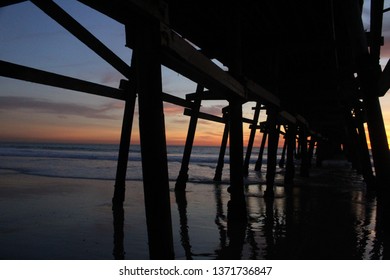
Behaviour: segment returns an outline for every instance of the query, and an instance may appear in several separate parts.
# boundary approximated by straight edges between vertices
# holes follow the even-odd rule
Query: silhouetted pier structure
[[[264,149],[267,145],[267,166],[265,198],[273,200],[276,164],[284,166],[286,188],[293,183],[295,172],[294,153],[298,154],[301,162],[299,172],[300,176],[308,176],[315,147],[318,167],[323,159],[330,158],[342,148],[355,168],[362,173],[368,186],[378,188],[378,200],[389,202],[390,160],[387,138],[379,101],[390,87],[389,65],[382,71],[379,63],[382,34],[383,0],[371,0],[370,32],[364,31],[362,21],[362,0],[337,1],[332,0],[294,2],[250,1],[228,2],[224,1],[82,0],[79,1],[123,24],[126,29],[126,45],[134,51],[131,64],[122,60],[54,2],[46,0],[32,0],[33,3],[126,77],[117,89],[4,61],[0,62],[0,75],[7,77],[123,100],[125,105],[113,204],[113,210],[120,213],[115,225],[121,225],[127,164],[135,102],[138,95],[140,135],[146,211],[149,239],[150,257],[154,259],[170,259],[174,257],[173,246],[163,101],[184,107],[184,114],[190,117],[182,164],[176,185],[176,192],[184,191],[188,176],[190,159],[198,118],[223,123],[225,127],[221,140],[221,150],[214,180],[220,180],[229,137],[230,175],[228,223],[242,223],[246,218],[246,205],[243,178],[247,175],[254,139],[260,130],[263,135],[256,168],[260,170]],[[199,84],[196,91],[184,99],[162,92],[161,64]],[[219,116],[202,113],[200,107],[202,100],[227,100],[229,104]],[[242,105],[247,102],[255,102],[253,119],[243,119]],[[281,132],[284,136],[283,158],[277,161],[278,142]],[[363,124],[368,127],[375,173],[372,166]],[[248,124],[251,130],[248,143],[243,142],[243,123]],[[259,124],[259,115],[267,113],[267,121]],[[185,207],[185,197],[178,193],[181,208]],[[23,1],[1,1],[1,7]],[[214,58],[223,63],[225,70],[214,63]],[[119,245],[118,256],[124,256]],[[247,146],[245,157],[243,146]]]

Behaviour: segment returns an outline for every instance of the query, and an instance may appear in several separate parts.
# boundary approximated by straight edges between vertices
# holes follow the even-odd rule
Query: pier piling
[[[123,203],[125,195],[125,186],[129,152],[131,136],[133,119],[135,106],[136,96],[136,90],[135,81],[129,82],[123,80],[121,86],[126,92],[126,97],[121,133],[120,144],[118,156],[116,176],[115,183],[114,195],[113,200],[113,204],[118,203]]]
[[[221,142],[219,155],[214,178],[213,180],[219,183],[222,179],[222,173],[224,165],[224,159],[228,140],[229,134],[229,123],[228,119],[229,117],[228,112],[228,108],[227,106],[223,112],[223,118],[225,121],[224,129]]]
[[[201,102],[201,97],[195,99],[192,110],[185,144],[181,166],[178,177],[176,181],[175,188],[176,191],[184,191],[186,187],[186,184],[188,180],[188,173],[191,154],[196,130]],[[204,89],[204,87],[198,84],[197,86],[196,93],[197,95],[201,95]]]
[[[158,21],[144,17],[139,16],[136,21],[137,28],[134,28],[134,51],[136,66],[139,109],[139,122],[144,190],[146,218],[147,222],[150,259],[174,259],[170,200],[167,155],[162,93],[160,50],[161,39],[160,38],[160,26]]]
[[[263,157],[265,145],[267,140],[268,132],[268,128],[267,124],[266,124],[262,132],[263,132],[262,139],[259,151],[258,158],[255,165],[255,171],[261,171]]]
[[[277,123],[277,111],[273,108],[268,108],[267,113],[268,114],[267,119],[267,123],[269,134],[268,140],[267,157],[267,162],[266,185],[266,189],[264,195],[264,197],[268,199],[274,197],[274,184],[276,172],[277,157],[277,153],[279,136],[279,127]]]
[[[124,204],[126,187],[126,177],[136,99],[138,94],[139,131],[149,252],[150,259],[174,259],[174,253],[164,107],[164,101],[184,108],[184,115],[190,116],[181,165],[175,187],[186,259],[194,257],[189,241],[186,188],[190,161],[199,118],[225,124],[214,179],[221,183],[226,150],[229,141],[230,180],[228,210],[228,234],[231,252],[226,254],[238,258],[244,244],[247,214],[244,180],[248,175],[257,128],[262,134],[261,144],[254,169],[261,172],[264,153],[267,149],[266,191],[266,231],[272,232],[274,191],[280,126],[284,125],[284,142],[279,167],[285,167],[284,183],[287,191],[292,190],[295,173],[295,160],[300,161],[299,180],[308,180],[315,148],[318,169],[327,160],[350,160],[369,187],[377,187],[378,221],[384,224],[384,211],[390,203],[390,158],[389,145],[379,99],[390,89],[389,64],[382,70],[380,64],[380,51],[384,41],[382,31],[384,0],[370,1],[370,33],[363,29],[362,0],[331,1],[326,4],[307,1],[291,10],[291,6],[259,1],[237,1],[230,5],[221,1],[153,1],[125,0],[106,1],[82,0],[78,1],[107,16],[126,29],[126,46],[132,49],[131,67],[55,2],[47,0],[31,0],[32,3],[113,68],[115,78],[122,79],[119,88],[66,76],[0,60],[0,76],[91,94],[124,102],[124,108],[112,206],[114,222],[114,258],[124,259]],[[196,94],[190,93],[183,99],[178,91],[173,94],[162,92],[162,65],[197,84]],[[228,102],[229,106],[222,110],[223,117],[200,111],[203,100]],[[217,218],[223,221],[222,186],[217,185],[216,192],[218,202]],[[243,103],[256,102],[252,119],[244,118]],[[250,124],[250,133],[244,158],[243,122]],[[294,200],[287,202],[287,228],[293,217]],[[0,109],[19,108],[12,96],[1,96],[6,100],[12,100]],[[267,121],[258,123],[261,109],[267,109]],[[9,0],[1,3],[1,7],[25,1]],[[218,227],[223,233],[225,225],[219,221]],[[389,222],[383,229],[389,237]],[[227,241],[226,236],[220,240],[224,248]],[[366,126],[368,130],[369,141],[366,136]]]
[[[300,142],[299,140],[300,150],[300,157],[301,161],[300,172],[300,176],[304,177],[308,177],[309,175],[309,162],[307,136],[307,131],[306,127],[300,125],[299,130],[299,136]]]
[[[260,113],[261,105],[259,101],[258,103],[257,101],[256,106],[254,109],[254,114],[251,128],[250,135],[248,141],[247,148],[245,156],[244,165],[244,176],[248,176],[248,171],[250,160],[251,155],[256,132],[257,128],[257,125]]]
[[[284,139],[284,143],[283,145],[281,157],[279,161],[279,167],[282,168],[284,167],[285,161],[285,157],[287,145],[288,140],[287,142],[287,140],[285,136]]]
[[[229,139],[230,171],[230,186],[228,189],[231,198],[228,204],[228,221],[236,220],[241,221],[246,219],[246,205],[244,193],[244,188],[243,155],[243,139],[242,116],[242,105],[240,99],[231,99],[229,102]]]
[[[296,145],[296,125],[291,123],[288,126],[286,136],[287,148],[286,163],[286,167],[284,180],[285,184],[292,185],[295,174],[294,153],[294,152]]]

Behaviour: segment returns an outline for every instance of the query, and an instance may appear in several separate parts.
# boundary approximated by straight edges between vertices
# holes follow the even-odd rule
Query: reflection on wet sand
[[[187,213],[187,201],[185,191],[175,191],[175,193],[176,201],[180,219],[180,236],[182,247],[184,248],[185,254],[187,260],[191,260],[193,259],[192,254],[190,241],[189,234],[188,222]]]
[[[124,240],[124,213],[123,202],[118,200],[113,199],[112,212],[113,210],[113,216],[114,238],[114,244],[113,253],[114,259],[118,260],[122,260],[125,259]]]
[[[221,210],[220,187],[215,188],[217,211],[216,219],[221,243],[217,258],[224,259],[238,259],[242,258],[253,259],[378,259],[385,258],[384,249],[383,219],[377,214],[376,199],[360,190],[356,191],[346,192],[335,190],[313,190],[308,186],[301,188],[295,186],[291,196],[285,195],[277,196],[275,200],[264,200],[261,196],[261,192],[253,192],[253,187],[261,189],[261,186],[250,186],[247,195],[248,224],[226,222],[225,216]],[[249,251],[244,253],[243,249]]]
[[[246,208],[245,217],[228,221],[229,211],[235,211],[229,203],[225,185],[208,185],[207,189],[214,195],[214,199],[208,200],[207,209],[215,209],[215,215],[207,211],[214,223],[214,232],[218,238],[214,244],[207,239],[208,244],[199,244],[207,235],[199,237],[199,229],[203,220],[195,220],[198,224],[192,225],[193,219],[189,220],[187,215],[191,215],[195,204],[192,204],[193,194],[188,198],[187,191],[178,191],[174,192],[179,224],[177,230],[180,237],[180,244],[184,252],[185,259],[281,259],[384,259],[389,257],[385,249],[388,242],[388,205],[378,201],[374,191],[366,191],[364,187],[356,186],[351,182],[345,185],[322,185],[320,180],[304,184],[299,182],[285,191],[283,186],[275,186],[275,199],[264,199],[265,185],[249,185],[245,186]],[[123,245],[123,228],[124,218],[123,205],[113,206],[114,225],[114,257],[122,260],[125,256]]]

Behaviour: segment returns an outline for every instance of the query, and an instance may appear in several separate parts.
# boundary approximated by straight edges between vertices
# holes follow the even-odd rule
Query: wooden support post
[[[315,136],[312,135],[309,143],[308,156],[308,168],[310,169],[312,167],[312,163],[314,152],[315,145],[316,141]]]
[[[180,171],[175,185],[175,191],[185,191],[186,185],[188,178],[188,172],[189,168],[188,168],[190,160],[196,130],[199,112],[201,104],[201,98],[195,100],[191,116],[188,130],[187,135]],[[196,92],[200,95],[204,91],[204,87],[198,84]]]
[[[357,113],[357,118],[358,140],[362,163],[362,168],[363,176],[368,187],[374,187],[375,183],[375,179],[372,168],[371,159],[367,143],[367,140],[365,130],[363,123],[363,118],[362,114],[364,114],[360,111],[358,112]]]
[[[126,92],[126,98],[122,126],[120,144],[119,150],[117,167],[116,174],[115,187],[113,201],[113,208],[117,207],[121,207],[124,201],[125,191],[125,185],[127,169],[129,148],[130,146],[130,142],[132,127],[134,111],[136,96],[136,88],[134,82],[130,83],[122,81],[121,88],[124,88]]]
[[[317,143],[316,160],[316,167],[322,167],[322,163],[324,159],[325,147],[327,144],[324,139],[319,139]]]
[[[382,71],[379,63],[380,59],[383,13],[383,0],[371,1],[370,33],[371,37],[368,53],[368,47],[363,41],[356,58],[358,69],[357,73],[359,78],[363,95],[363,101],[367,119],[367,123],[370,139],[372,155],[374,163],[377,184],[385,193],[388,202],[390,199],[390,191],[388,187],[390,184],[390,152],[386,132],[379,100],[378,96],[380,95],[378,84]],[[365,34],[361,23],[361,14],[355,15],[349,22],[356,20],[355,26],[361,34]]]
[[[298,129],[297,127],[299,138],[298,136],[298,141],[296,141],[296,148],[294,149],[295,153],[295,158],[297,159],[301,159],[301,144],[302,146],[301,142],[302,138],[301,140],[300,134]]]
[[[361,156],[358,141],[359,143],[358,134],[356,130],[356,122],[354,118],[349,114],[348,113],[347,120],[348,141],[347,150],[347,154],[348,160],[352,162],[352,168],[356,170],[358,174],[362,174],[362,160]]]
[[[267,121],[269,133],[268,141],[267,156],[267,163],[266,186],[266,190],[264,194],[264,198],[274,198],[274,183],[276,171],[277,158],[277,154],[279,135],[279,131],[277,123],[277,113],[276,109],[272,108],[268,108],[268,114]]]
[[[252,122],[252,126],[248,142],[245,159],[244,162],[244,176],[248,176],[248,172],[250,160],[250,157],[252,153],[252,149],[256,132],[257,128],[258,119],[260,114],[261,103],[257,101],[254,113],[253,121]]]
[[[246,203],[244,193],[244,189],[243,154],[243,132],[242,109],[242,104],[244,100],[240,97],[236,96],[232,96],[228,99],[229,103],[229,143],[230,165],[230,187],[227,189],[230,193],[230,200],[228,203],[228,232],[232,224],[241,224],[246,222],[247,213],[246,212]],[[231,29],[231,34],[233,39],[231,42],[229,51],[231,60],[229,63],[229,72],[238,79],[241,79],[243,67],[242,62],[242,33],[241,16],[239,6],[236,2],[232,2],[231,6],[232,10],[236,11],[229,22]],[[230,241],[232,242],[232,237],[230,237]],[[228,92],[229,96],[232,92]]]
[[[294,124],[289,124],[286,136],[287,148],[287,156],[286,167],[285,176],[284,180],[285,184],[292,184],[295,174],[294,156],[294,152],[296,145],[296,125]]]
[[[132,83],[122,80],[120,86],[126,93],[126,98],[123,118],[120,143],[118,158],[114,191],[114,195],[112,201],[113,220],[114,232],[114,245],[113,254],[115,259],[124,259],[125,254],[124,247],[124,233],[123,229],[124,225],[124,212],[123,203],[125,199],[125,186],[129,151],[132,127],[136,96],[136,87],[133,80]]]
[[[245,235],[246,223],[247,219],[246,202],[244,192],[244,186],[243,157],[243,138],[242,115],[242,104],[240,98],[232,98],[229,102],[229,125],[230,129],[229,134],[230,173],[230,187],[227,189],[230,194],[230,199],[227,206],[228,212],[228,234],[230,242],[228,247],[237,249],[241,239],[238,237],[242,236],[241,232]]]
[[[230,128],[229,139],[230,166],[230,186],[229,191],[232,197],[232,200],[237,199],[243,199],[244,194],[243,173],[243,139],[242,116],[242,105],[239,99],[233,99],[229,101],[229,124]]]
[[[288,142],[286,137],[285,136],[283,148],[280,160],[279,161],[279,167],[282,168],[284,167],[285,161],[285,157],[287,145],[287,141]]]
[[[301,154],[301,158],[300,175],[303,177],[308,177],[309,175],[308,153],[307,148],[307,132],[305,127],[301,126],[299,130],[300,132],[300,140]]]
[[[385,128],[381,109],[378,97],[371,96],[367,96],[364,100],[367,112],[367,121],[370,138],[372,154],[374,162],[376,176],[378,183],[381,187],[385,187],[389,186],[390,182],[390,155],[386,132]]]
[[[268,133],[268,129],[266,127],[263,132],[262,141],[260,147],[258,158],[255,165],[255,171],[261,171],[263,155],[266,142]]]
[[[224,117],[222,117],[226,120],[220,149],[215,175],[213,180],[217,182],[220,182],[222,178],[222,174],[224,163],[224,158],[226,150],[227,143],[229,134],[229,122],[227,121],[228,115],[227,111],[224,112]]]
[[[134,79],[130,82],[122,80],[119,87],[125,92],[125,103],[121,134],[119,151],[118,156],[114,194],[112,201],[114,236],[114,245],[113,254],[115,259],[124,259],[125,255],[124,246],[124,210],[123,203],[125,199],[125,191],[126,177],[131,136],[132,127],[136,97],[136,87]]]
[[[131,30],[134,34],[134,50],[137,78],[137,85],[139,97],[139,122],[142,162],[145,204],[150,259],[174,259],[171,215],[168,170],[162,92],[161,67],[160,59],[161,51],[160,46],[161,42],[159,21],[148,18],[144,18],[139,15],[136,19],[136,28]]]

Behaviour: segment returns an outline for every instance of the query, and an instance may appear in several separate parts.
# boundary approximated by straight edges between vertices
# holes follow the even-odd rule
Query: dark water
[[[375,192],[367,190],[361,176],[357,174],[346,161],[326,161],[323,168],[312,168],[310,179],[296,176],[294,186],[283,187],[283,169],[277,168],[275,200],[265,200],[263,196],[264,190],[265,165],[260,173],[253,171],[254,158],[251,162],[249,176],[245,190],[246,213],[242,220],[233,222],[228,220],[228,203],[231,195],[227,192],[229,168],[227,162],[222,184],[212,183],[218,151],[215,147],[195,147],[189,173],[190,180],[185,193],[174,193],[174,180],[179,172],[182,147],[169,147],[168,152],[171,186],[171,210],[175,259],[387,259],[388,236],[385,232],[388,224],[384,203],[379,204]],[[130,155],[128,179],[125,204],[112,212],[111,203],[115,173],[117,149],[115,145],[10,144],[3,144],[0,148],[0,195],[0,247],[0,259],[149,259],[149,251],[143,195],[141,166],[138,146],[133,147]],[[25,184],[23,177],[39,182],[34,186],[12,193],[12,185],[18,186],[18,182],[9,183],[4,179],[10,173],[21,185]],[[69,182],[65,178],[72,178],[78,180]]]

